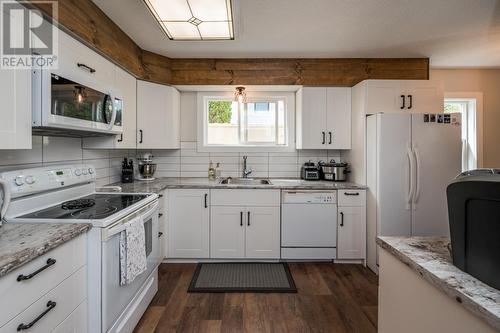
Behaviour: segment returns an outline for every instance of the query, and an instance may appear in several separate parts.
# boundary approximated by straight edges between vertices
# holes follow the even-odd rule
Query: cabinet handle
[[[163,215],[163,213],[159,213],[158,216],[158,218],[161,218]]]
[[[329,131],[329,144],[332,144],[332,133],[333,132]]]
[[[116,141],[121,142],[123,141],[123,134],[120,134],[120,138]]]
[[[247,214],[247,226],[250,226],[250,211],[248,211]]]
[[[243,213],[241,210],[240,215],[240,226],[243,226]]]
[[[322,144],[325,144],[326,142],[326,134],[323,130],[322,135]]]
[[[409,104],[408,109],[411,109],[412,107],[412,95],[408,95],[409,100]]]
[[[159,194],[158,197],[158,198],[162,198],[164,195],[163,194]]]
[[[32,278],[44,270],[53,265],[56,263],[56,260],[51,258],[49,258],[46,263],[46,265],[40,268],[34,272],[28,275],[24,275],[22,274],[17,277],[17,280],[18,282],[31,279]]]
[[[208,195],[209,194],[205,193],[204,198],[204,207],[207,208],[208,208],[208,203],[207,201]]]
[[[158,238],[161,238],[163,236],[163,232],[158,232]]]
[[[24,324],[22,323],[18,325],[17,330],[18,332],[23,330],[27,330],[34,326],[36,323],[50,311],[56,307],[56,302],[52,301],[48,301],[47,305],[47,309],[39,315],[32,321],[28,324]]]
[[[77,63],[77,66],[80,68],[82,68],[86,70],[92,74],[96,72],[96,70],[95,69],[88,66],[82,63]]]
[[[340,226],[343,227],[344,225],[344,213],[342,212],[340,212],[341,217],[341,221]]]
[[[353,193],[345,192],[344,192],[344,195],[349,196],[358,196],[361,194],[358,192]]]
[[[139,143],[142,144],[143,142],[143,130],[141,129],[139,130],[140,136]]]
[[[402,103],[402,107],[401,105],[400,109],[404,109],[405,107],[405,95],[401,95]]]

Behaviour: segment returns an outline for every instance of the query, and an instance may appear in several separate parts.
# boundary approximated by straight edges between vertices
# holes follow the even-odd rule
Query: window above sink
[[[198,141],[198,151],[211,152],[252,151],[261,152],[286,152],[295,150],[294,127],[295,101],[295,92],[261,92],[249,93],[245,101],[241,103],[236,102],[231,94],[225,92],[213,93],[199,92],[198,97],[198,138],[204,138]]]

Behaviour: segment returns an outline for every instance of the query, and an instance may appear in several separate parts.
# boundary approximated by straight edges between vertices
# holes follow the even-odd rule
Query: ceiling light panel
[[[234,39],[234,33],[232,13],[231,0],[144,0],[144,2],[167,35],[172,40],[229,40]]]

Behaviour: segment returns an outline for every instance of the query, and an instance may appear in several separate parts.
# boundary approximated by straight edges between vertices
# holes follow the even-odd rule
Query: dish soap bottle
[[[214,169],[212,161],[210,161],[209,164],[208,175],[208,179],[211,180],[215,180],[216,176],[215,173],[215,169]]]
[[[221,169],[219,161],[217,164],[216,162],[215,175],[216,179],[220,179],[221,178],[221,174],[222,170]]]

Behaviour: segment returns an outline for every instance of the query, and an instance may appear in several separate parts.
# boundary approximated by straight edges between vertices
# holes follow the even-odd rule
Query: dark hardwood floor
[[[343,265],[327,263],[291,263],[289,265],[298,290],[298,294],[260,293],[238,293],[216,294],[186,293],[196,265],[192,264],[162,264],[159,269],[159,291],[136,327],[134,333],[155,332],[336,332],[377,332],[377,299],[378,283],[376,275],[361,265]]]

